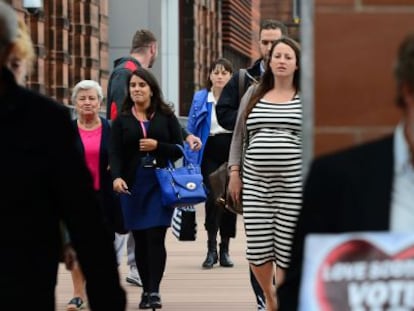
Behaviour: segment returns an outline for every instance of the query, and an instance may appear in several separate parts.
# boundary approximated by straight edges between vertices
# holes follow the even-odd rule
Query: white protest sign
[[[414,234],[405,234],[383,232],[377,233],[323,234],[312,234],[306,237],[299,307],[299,311],[405,311],[414,310]]]

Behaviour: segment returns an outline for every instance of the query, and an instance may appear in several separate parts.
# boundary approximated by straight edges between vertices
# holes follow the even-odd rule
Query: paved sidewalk
[[[242,216],[238,216],[238,229],[236,238],[230,240],[230,255],[235,264],[234,268],[224,268],[217,265],[211,270],[202,270],[201,264],[206,254],[206,233],[203,225],[204,207],[200,205],[197,209],[197,215],[198,231],[197,240],[193,242],[181,242],[176,240],[169,229],[167,233],[167,266],[161,286],[161,292],[163,304],[162,310],[173,311],[189,310],[206,311],[214,310],[221,311],[227,310],[256,311],[255,300],[249,281],[248,265],[245,259],[245,239]],[[58,285],[56,293],[58,311],[65,311],[66,304],[72,297],[72,284],[69,272],[61,265],[59,272]],[[128,284],[124,281],[128,271],[126,257],[120,268],[122,282],[127,292],[128,304],[127,310],[138,310],[138,305],[142,289]]]

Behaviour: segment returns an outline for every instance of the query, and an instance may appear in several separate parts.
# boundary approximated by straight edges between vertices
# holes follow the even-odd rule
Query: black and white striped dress
[[[242,194],[243,202],[243,213],[247,243],[247,258],[253,265],[260,265],[270,261],[276,261],[277,265],[283,268],[288,268],[293,236],[301,206],[302,188],[302,178],[301,174],[302,156],[301,131],[302,115],[301,102],[299,96],[295,96],[291,101],[284,103],[271,103],[262,99],[258,102],[249,115],[246,124],[248,140],[243,160],[243,190]]]

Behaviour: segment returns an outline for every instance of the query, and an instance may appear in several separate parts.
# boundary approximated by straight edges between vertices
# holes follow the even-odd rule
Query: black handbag
[[[236,214],[243,214],[242,204],[235,204],[230,196],[227,191],[228,187],[229,178],[228,171],[228,163],[224,162],[221,166],[209,175],[210,186],[214,197],[214,201],[217,206],[224,208]]]
[[[186,207],[179,207],[175,209],[173,215],[171,223],[171,227],[173,235],[180,241],[195,241],[196,239],[197,228],[196,217],[196,210],[193,205]]]

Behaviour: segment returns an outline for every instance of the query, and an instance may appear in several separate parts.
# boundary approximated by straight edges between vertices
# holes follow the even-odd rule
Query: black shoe
[[[138,307],[140,308],[138,309],[149,309],[151,308],[149,298],[149,293],[145,292],[143,292],[141,296],[141,300]]]
[[[221,243],[220,246],[220,258],[219,263],[220,261],[220,266],[225,267],[233,267],[234,265],[234,264],[230,258],[228,250],[228,243]]]
[[[162,304],[160,294],[154,292],[149,294],[149,304],[150,308],[155,309],[160,309],[162,308]]]
[[[233,267],[234,265],[234,264],[230,258],[228,253],[223,253],[221,254],[220,255],[220,266],[225,267]]]
[[[218,256],[217,251],[208,251],[207,254],[206,258],[202,265],[203,268],[210,269],[214,267],[212,266],[218,262]]]

